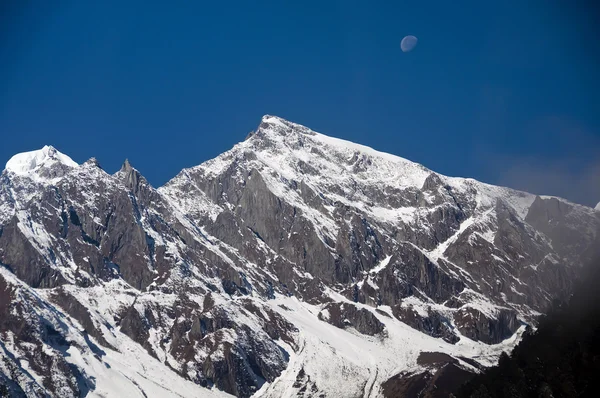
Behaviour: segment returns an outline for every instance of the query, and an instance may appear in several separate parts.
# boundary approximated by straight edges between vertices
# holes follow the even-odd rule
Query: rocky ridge
[[[426,373],[428,368],[418,361],[421,352],[439,352],[452,358],[452,364],[470,371],[493,364],[502,351],[514,345],[523,329],[557,297],[568,294],[580,264],[586,260],[600,237],[600,212],[558,198],[537,196],[472,180],[443,176],[415,163],[356,144],[329,137],[274,116],[264,116],[257,130],[235,147],[216,158],[184,171],[157,190],[127,161],[116,174],[107,174],[93,158],[80,166],[51,147],[13,157],[0,177],[0,310],[7,313],[0,327],[1,345],[0,384],[26,396],[119,395],[110,389],[109,377],[121,377],[123,387],[138,394],[198,396],[227,393],[239,396],[330,396],[335,394],[379,396],[395,389],[387,382],[398,375]]]

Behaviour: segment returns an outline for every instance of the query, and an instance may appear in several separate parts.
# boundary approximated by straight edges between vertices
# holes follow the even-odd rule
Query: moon
[[[402,39],[401,44],[401,48],[404,53],[409,52],[413,50],[417,44],[418,40],[415,36],[411,35],[407,35]]]

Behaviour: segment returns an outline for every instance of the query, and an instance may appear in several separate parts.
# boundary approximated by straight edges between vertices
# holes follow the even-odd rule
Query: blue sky
[[[51,144],[81,163],[94,155],[108,172],[116,171],[126,157],[156,186],[160,186],[184,167],[194,166],[230,148],[258,125],[261,115],[274,114],[305,125],[323,133],[368,145],[418,162],[443,174],[470,177],[545,194],[560,195],[581,203],[594,204],[600,200],[600,94],[598,29],[594,25],[593,3],[548,1],[463,2],[267,1],[249,2],[131,1],[102,1],[24,2],[8,0],[0,14],[0,163],[14,154]],[[420,38],[416,49],[408,54],[400,51],[400,39],[410,33]]]

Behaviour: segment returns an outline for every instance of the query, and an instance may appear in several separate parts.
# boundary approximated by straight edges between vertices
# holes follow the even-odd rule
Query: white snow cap
[[[600,202],[597,202],[599,203],[595,206],[595,210],[600,211]]]
[[[6,163],[5,169],[19,175],[27,175],[40,169],[45,166],[50,166],[56,163],[60,163],[69,167],[76,167],[79,165],[69,157],[61,153],[51,146],[44,146],[42,149],[33,151],[16,154]]]

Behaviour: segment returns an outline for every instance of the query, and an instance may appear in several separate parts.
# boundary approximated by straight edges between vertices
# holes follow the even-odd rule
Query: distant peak
[[[82,164],[86,166],[96,167],[102,169],[102,168],[98,160],[94,157],[92,157]]]
[[[595,210],[600,211],[600,202],[597,202],[599,203],[595,206]]]
[[[265,114],[261,119],[262,122],[266,122],[281,121],[285,121],[285,120],[279,117],[273,115]]]
[[[135,168],[132,166],[128,159],[125,159],[124,163],[122,164],[121,168],[117,173],[117,175],[125,176],[126,179],[131,178],[138,179],[141,177],[141,173]],[[133,177],[130,176],[135,176]]]
[[[57,151],[53,146],[49,145],[45,145],[41,150],[41,151],[46,153],[51,156],[54,156],[57,152]]]
[[[120,170],[122,172],[127,172],[127,173],[132,171],[135,170],[130,163],[128,159],[125,159],[125,160]]]
[[[271,147],[274,142],[280,149],[285,147],[294,148],[301,146],[304,139],[308,139],[313,145],[332,150],[339,153],[350,154],[363,154],[395,163],[410,164],[417,165],[417,164],[401,157],[376,150],[370,147],[319,133],[303,125],[289,121],[280,117],[271,115],[264,115],[261,120],[261,123],[256,132],[248,135],[247,140],[256,137],[262,141],[266,138]],[[418,167],[430,173],[431,172],[419,164]]]
[[[71,168],[79,167],[77,166],[79,165],[66,155],[61,153],[52,146],[46,145],[42,149],[16,154],[6,163],[5,170],[10,171],[18,175],[30,175],[41,169],[58,164]]]
[[[280,117],[266,114],[262,117],[260,124],[256,130],[247,135],[246,141],[254,137],[261,140],[266,138],[271,139],[280,139],[283,137],[297,137],[303,135],[313,135],[317,134],[305,126],[292,122]]]
[[[264,115],[261,119],[261,121],[257,129],[250,132],[246,136],[244,141],[247,141],[253,138],[255,139],[263,139],[267,136],[269,131],[275,131],[273,130],[281,131],[288,128],[289,122],[281,118],[275,116],[269,115]]]
[[[125,184],[128,188],[137,193],[140,187],[141,183],[147,184],[147,182],[140,172],[131,165],[128,159],[126,159],[117,175]]]
[[[304,126],[302,126],[280,117],[272,115],[264,115],[261,119],[261,124],[258,128],[263,128],[273,126],[284,128],[291,128],[300,127],[304,129],[308,129]]]
[[[261,122],[259,126],[259,130],[273,126],[286,127],[289,123],[289,122],[281,118],[275,116],[269,115],[265,115],[261,118]]]

